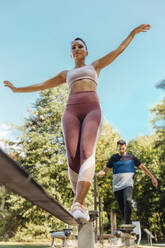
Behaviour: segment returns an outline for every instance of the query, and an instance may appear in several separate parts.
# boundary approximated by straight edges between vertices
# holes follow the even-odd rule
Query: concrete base
[[[89,223],[81,225],[81,224],[79,225],[78,230],[78,248],[94,248],[94,243],[95,243],[93,227],[93,222],[89,222]]]

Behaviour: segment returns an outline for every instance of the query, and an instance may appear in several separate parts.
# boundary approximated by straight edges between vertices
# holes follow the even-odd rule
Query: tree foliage
[[[160,147],[161,151],[161,160],[165,160],[165,98],[153,108],[151,110],[154,116],[152,120],[152,123],[157,135],[156,136],[155,144],[155,148]]]
[[[155,188],[152,184],[151,179],[141,170],[137,168],[135,175],[134,192],[134,199],[135,203],[133,215],[134,220],[139,220],[141,223],[142,229],[146,228],[153,232],[157,240],[163,239],[164,235],[165,225],[165,212],[164,208],[165,198],[164,199],[165,185],[164,166],[160,162],[160,157],[161,151],[159,148],[155,149],[156,134],[151,136],[147,136],[141,137],[135,139],[130,142],[128,147],[128,151],[131,152],[141,160],[141,163],[145,165],[157,179],[159,184],[158,188]]]
[[[165,89],[165,79],[164,79],[162,80],[161,80],[157,83],[156,87],[158,88]]]

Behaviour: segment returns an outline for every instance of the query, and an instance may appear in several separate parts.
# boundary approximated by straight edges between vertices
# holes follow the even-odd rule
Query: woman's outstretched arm
[[[103,57],[97,60],[92,63],[98,73],[99,73],[99,71],[113,62],[127,47],[133,39],[135,35],[141,32],[145,32],[150,29],[150,25],[148,24],[143,24],[132,30],[132,31],[125,40],[121,43],[119,47],[106,55]]]
[[[66,82],[66,77],[67,71],[62,71],[54,77],[45,81],[42,83],[32,85],[25,87],[18,87],[20,88],[15,87],[12,83],[8,81],[4,81],[4,85],[5,87],[9,87],[14,93],[25,93],[38,91],[47,89],[55,87]]]

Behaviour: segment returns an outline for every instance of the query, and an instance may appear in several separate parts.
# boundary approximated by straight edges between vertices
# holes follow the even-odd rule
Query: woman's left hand
[[[148,24],[143,24],[139,26],[134,29],[133,30],[131,33],[131,34],[135,35],[141,32],[147,32],[147,30],[148,30],[152,27]]]

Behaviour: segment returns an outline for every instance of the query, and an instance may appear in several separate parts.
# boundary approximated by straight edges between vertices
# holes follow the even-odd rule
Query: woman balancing
[[[25,87],[17,88],[11,83],[8,81],[4,81],[4,85],[10,88],[13,92],[22,93],[44,90],[58,86],[66,82],[69,88],[69,95],[66,107],[62,118],[63,130],[67,153],[68,161],[68,172],[73,191],[75,195],[75,200],[71,208],[71,213],[75,218],[85,222],[89,220],[88,210],[85,206],[85,198],[90,187],[95,171],[95,153],[97,141],[101,126],[101,111],[98,98],[96,91],[97,87],[99,74],[102,69],[112,63],[125,49],[130,43],[136,34],[141,32],[145,32],[150,29],[150,25],[143,24],[134,29],[115,51],[113,51],[101,58],[96,60],[87,66],[85,63],[85,59],[88,54],[87,47],[84,41],[80,38],[76,38],[71,44],[71,48],[72,58],[74,59],[75,67],[71,70],[66,70],[61,72],[54,77],[41,83]]]

